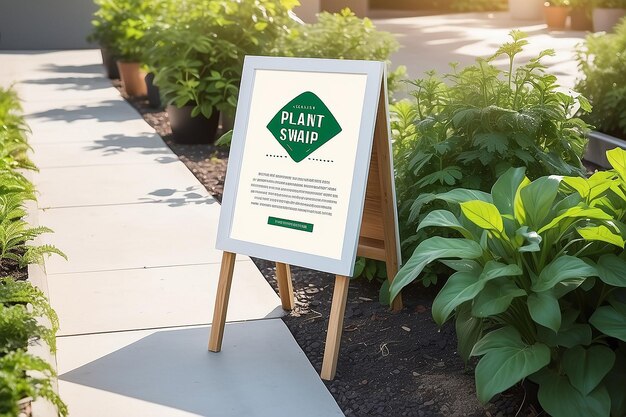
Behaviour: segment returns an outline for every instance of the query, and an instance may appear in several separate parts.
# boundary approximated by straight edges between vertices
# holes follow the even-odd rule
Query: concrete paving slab
[[[203,205],[213,199],[207,191],[198,181],[182,162],[168,164],[133,164],[121,165],[114,168],[109,165],[105,165],[42,169],[36,179],[39,188],[46,191],[39,197],[39,208],[45,208],[154,202],[164,202],[171,204],[192,202]],[[73,191],[67,194],[68,189]]]
[[[40,169],[51,168],[81,166],[108,165],[139,164],[158,163],[164,164],[178,163],[179,159],[164,143],[159,136],[152,132],[151,134],[125,135],[120,131],[121,127],[116,127],[116,133],[102,135],[97,132],[85,132],[82,141],[33,144],[34,150],[32,158]]]
[[[128,332],[59,338],[58,353],[61,395],[68,404],[71,417],[104,417],[137,415],[155,417],[204,416],[219,417],[329,417],[344,416],[282,321],[274,319],[241,323],[233,323],[226,326],[222,352],[216,354],[206,351],[209,328],[205,327],[171,330]]]
[[[548,57],[544,60],[552,73],[559,76],[560,84],[569,88],[573,87],[578,71],[574,58],[574,48],[585,36],[585,32],[569,31],[548,31],[543,21],[526,21],[512,20],[508,12],[484,12],[398,18],[388,19],[374,19],[377,29],[388,31],[396,35],[402,46],[391,58],[394,66],[405,65],[408,70],[409,78],[423,78],[425,71],[434,69],[440,72],[449,72],[449,62],[458,62],[461,67],[474,63],[477,57],[487,57],[492,55],[502,43],[509,41],[508,33],[513,29],[517,28],[527,33],[529,44],[519,56],[519,62],[525,62],[534,57],[544,49],[553,48],[557,54],[553,57]],[[496,61],[503,69],[509,64],[505,58]]]
[[[221,262],[221,252],[214,249],[219,211],[219,204],[215,201],[198,204],[191,198],[187,198],[181,202],[96,206],[40,210],[40,223],[58,232],[46,237],[45,241],[55,244],[67,254],[69,262],[57,256],[49,258],[46,264],[48,274],[98,271],[212,263]]]
[[[50,73],[46,76],[22,79],[16,87],[21,99],[27,102],[41,102],[71,104],[80,104],[97,100],[112,100],[120,96],[117,89],[112,86],[110,80],[100,76],[94,77],[83,77],[67,76],[67,74]]]
[[[219,264],[188,266],[54,275],[49,278],[50,297],[59,317],[61,326],[59,336],[118,331],[207,324],[211,323],[220,268]],[[249,258],[240,256],[241,261],[236,262],[228,312],[227,321],[239,321],[281,317],[284,313],[277,295],[262,277],[259,271]]]

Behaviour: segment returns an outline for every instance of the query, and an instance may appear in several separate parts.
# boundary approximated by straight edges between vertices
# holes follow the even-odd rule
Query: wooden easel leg
[[[401,293],[397,295],[395,299],[391,301],[391,307],[392,311],[397,312],[403,309],[402,293],[401,295]],[[393,279],[396,275],[398,271],[397,268],[391,267],[387,264],[387,273],[388,279],[390,286],[393,281]]]
[[[208,349],[213,352],[219,352],[221,348],[227,312],[229,297],[232,281],[236,255],[235,253],[227,252],[223,252],[223,254],[217,290],[213,319],[209,341]]]
[[[321,378],[325,380],[330,380],[334,379],[336,371],[341,338],[343,327],[343,323],[350,280],[349,277],[337,275],[335,281],[335,285],[333,295],[328,327],[324,354],[321,372]]]
[[[280,298],[283,309],[288,311],[293,310],[294,306],[294,297],[292,281],[290,269],[289,265],[287,264],[276,262],[276,273]]]

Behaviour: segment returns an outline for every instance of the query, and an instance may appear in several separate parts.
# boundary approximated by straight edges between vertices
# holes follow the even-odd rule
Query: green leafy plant
[[[601,131],[626,138],[626,75],[623,70],[626,58],[626,20],[616,26],[613,33],[603,33],[589,34],[586,38],[584,43],[577,48],[577,61],[583,77],[577,82],[576,89],[588,97],[594,107],[594,111],[583,117]]]
[[[7,195],[0,195],[0,266],[6,260],[16,261],[21,268],[31,263],[42,263],[44,255],[57,254],[67,259],[64,253],[52,245],[45,245],[33,246],[27,245],[27,242],[32,240],[41,234],[52,232],[49,228],[40,226],[38,227],[32,227],[22,219],[26,213],[22,206],[22,200],[19,195],[11,194]]]
[[[52,367],[45,361],[22,350],[17,350],[0,357],[0,417],[13,417],[18,415],[19,411],[17,404],[19,400],[29,397],[34,399],[45,398],[55,405],[61,417],[67,416],[68,412],[67,408],[54,389],[53,380],[57,376]]]
[[[148,33],[149,42],[154,46],[148,51],[146,63],[155,71],[154,83],[158,86],[165,102],[180,107],[190,104],[195,105],[191,115],[202,114],[208,118],[216,110],[234,114],[244,59],[245,55],[267,55],[272,53],[276,39],[293,24],[288,13],[297,4],[296,0],[197,0],[185,4],[175,22],[165,25],[158,25]]]
[[[0,304],[7,306],[18,304],[24,305],[28,305],[32,314],[36,317],[45,317],[49,321],[52,332],[55,334],[59,327],[58,318],[55,311],[51,307],[45,295],[37,288],[30,283],[25,281],[17,281],[11,277],[0,278]],[[54,348],[54,343],[49,345]]]
[[[399,49],[399,43],[391,33],[378,30],[370,19],[357,17],[350,9],[346,8],[338,13],[321,12],[318,16],[318,22],[311,24],[307,24],[296,27],[281,38],[277,53],[287,56],[317,58],[347,59],[362,60],[373,60],[386,62],[389,68],[391,54]],[[406,69],[401,66],[388,73],[388,84],[390,93],[397,89],[397,84],[404,76]]]
[[[432,237],[421,242],[393,281],[390,291],[393,299],[405,285],[418,278],[426,265],[438,260],[454,271],[434,300],[432,310],[434,320],[440,325],[455,316],[459,353],[466,361],[471,356],[481,356],[475,371],[478,397],[483,403],[527,377],[539,384],[539,400],[545,411],[554,416],[622,416],[626,411],[626,393],[612,382],[624,379],[626,367],[626,265],[624,249],[626,202],[626,152],[616,148],[607,154],[615,170],[596,173],[588,179],[577,177],[545,176],[531,182],[525,175],[525,168],[509,168],[496,182],[489,193],[478,190],[456,189],[433,197],[449,204],[452,210],[433,210],[420,222],[419,229],[436,226],[448,228],[461,237]]]
[[[523,65],[516,66],[515,59],[527,43],[523,32],[511,31],[512,41],[501,46],[491,58],[477,60],[476,64],[460,70],[453,64],[452,71],[441,78],[431,71],[427,77],[409,82],[416,88],[412,93],[413,101],[397,103],[392,109],[392,127],[394,139],[394,161],[403,257],[408,258],[416,245],[430,235],[421,229],[416,233],[417,224],[432,211],[443,207],[441,201],[434,198],[436,194],[460,187],[487,191],[497,179],[512,166],[526,166],[527,175],[532,179],[551,173],[566,175],[582,175],[584,171],[580,161],[586,142],[587,123],[571,115],[576,109],[591,110],[587,100],[581,96],[574,97],[559,91],[556,77],[546,73],[542,59],[553,54],[553,50],[547,50]],[[492,63],[501,56],[508,59],[508,70],[501,70]],[[430,273],[424,284],[436,281],[436,274]]]
[[[144,37],[147,30],[154,25],[157,20],[169,16],[168,9],[175,3],[167,0],[95,0],[98,8],[92,21],[93,30],[87,40],[98,42],[103,47],[109,48],[116,58],[126,61],[141,61],[147,47]]]

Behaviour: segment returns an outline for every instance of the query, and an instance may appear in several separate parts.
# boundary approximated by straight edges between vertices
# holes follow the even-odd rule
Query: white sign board
[[[246,57],[242,80],[225,185],[216,247],[221,250],[347,276],[352,276],[357,248],[378,103],[384,78],[383,62],[269,57]]]

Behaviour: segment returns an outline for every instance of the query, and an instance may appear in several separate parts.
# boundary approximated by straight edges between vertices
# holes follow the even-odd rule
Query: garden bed
[[[432,319],[430,309],[438,288],[425,289],[416,285],[408,287],[403,294],[405,307],[400,313],[392,313],[378,302],[379,282],[357,279],[350,286],[336,380],[325,383],[346,416],[536,416],[538,407],[520,387],[514,387],[485,407],[477,401],[471,365],[468,369],[457,354],[454,326],[450,322],[439,330]],[[320,372],[334,280],[333,275],[293,266],[292,273],[297,308],[283,319],[286,324],[316,370]],[[228,150],[210,145],[181,145],[172,141],[167,114],[163,111],[149,108],[145,100],[127,98],[217,200],[221,200],[228,157]],[[252,259],[273,288],[277,291],[274,264],[264,260]]]

